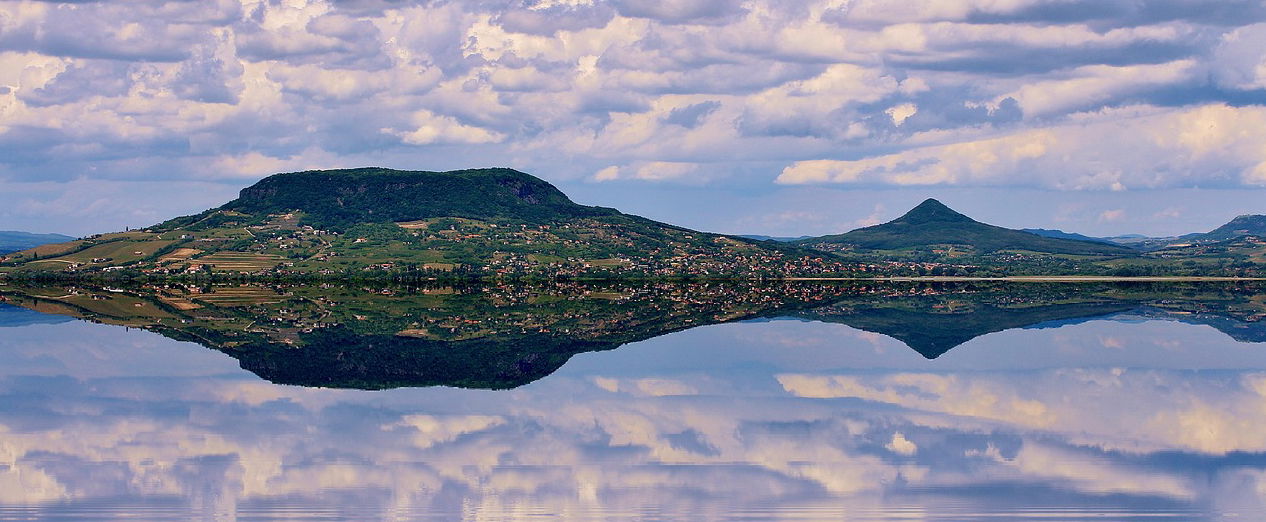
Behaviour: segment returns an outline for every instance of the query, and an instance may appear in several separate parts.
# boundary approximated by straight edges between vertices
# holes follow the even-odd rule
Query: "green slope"
[[[1251,236],[1266,237],[1266,215],[1240,215],[1229,222],[1207,233],[1194,236],[1192,239],[1203,241],[1207,240],[1220,241],[1245,236]]]
[[[1007,250],[1019,250],[1053,254],[1090,255],[1130,255],[1135,253],[1131,248],[1095,242],[1045,237],[1030,233],[981,223],[955,211],[934,199],[928,199],[901,217],[887,223],[859,229],[843,234],[804,239],[795,243],[807,245],[835,244],[870,250],[896,250],[929,247],[940,245],[963,245],[973,247],[979,254]]]

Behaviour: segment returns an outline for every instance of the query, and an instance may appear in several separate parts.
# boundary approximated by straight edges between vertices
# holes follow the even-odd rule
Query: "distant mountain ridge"
[[[1088,236],[1082,234],[1066,232],[1062,230],[1054,229],[1030,228],[1021,229],[1021,231],[1045,237],[1096,242],[1111,244],[1120,244],[1111,239]]]
[[[1172,237],[1149,237],[1138,234],[1113,237],[1104,239],[1145,251],[1156,251],[1195,245],[1206,245],[1234,242],[1250,237],[1266,238],[1266,215],[1240,215],[1211,231],[1202,233],[1190,233]]]
[[[804,239],[795,243],[810,245],[834,244],[869,250],[894,250],[930,247],[940,245],[965,245],[984,253],[1006,250],[1019,250],[1053,254],[1097,255],[1128,255],[1136,252],[1126,247],[1098,242],[1040,236],[1032,233],[985,224],[953,210],[934,199],[927,199],[901,217],[886,223],[858,229],[843,234]]]
[[[774,236],[750,234],[737,235],[737,237],[761,241],[791,242],[813,237],[813,236],[804,235],[792,237],[788,236]]]
[[[59,234],[40,234],[17,231],[0,231],[0,254],[15,252],[47,244],[60,243],[70,241],[76,238]]]

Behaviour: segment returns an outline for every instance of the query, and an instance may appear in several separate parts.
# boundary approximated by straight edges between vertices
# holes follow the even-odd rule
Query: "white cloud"
[[[690,163],[657,161],[647,163],[637,168],[634,174],[634,178],[642,180],[649,180],[653,181],[658,180],[681,178],[695,171],[699,166]]]
[[[1266,23],[1260,23],[1239,28],[1223,36],[1222,43],[1214,50],[1214,66],[1212,70],[1215,78],[1218,82],[1231,87],[1243,89],[1259,89],[1266,88]]]
[[[439,143],[457,143],[472,144],[495,143],[506,139],[503,134],[479,127],[462,124],[452,117],[436,114],[428,110],[421,110],[414,113],[411,121],[417,127],[406,131],[392,131],[387,128],[383,131],[399,136],[406,143],[414,145],[423,145]]]
[[[1124,209],[1112,209],[1108,210],[1105,210],[1100,213],[1098,217],[1098,221],[1103,222],[1118,222],[1125,218],[1126,213]]]
[[[1122,67],[1099,65],[1080,67],[1064,74],[1059,78],[1039,82],[1027,83],[1016,90],[999,95],[994,100],[995,104],[1006,98],[1015,99],[1027,117],[1038,117],[1096,105],[1125,93],[1151,86],[1175,84],[1197,71],[1195,60],[1182,60],[1164,64],[1129,66]]]
[[[593,175],[593,179],[596,181],[611,181],[619,178],[620,167],[615,166],[609,166],[600,170]]]
[[[918,109],[916,104],[910,103],[905,103],[890,108],[885,111],[891,118],[894,125],[899,126],[903,123],[910,117],[917,113]]]
[[[1019,130],[993,137],[973,137],[949,144],[912,148],[904,152],[855,160],[809,160],[792,163],[778,176],[779,183],[861,183],[911,185],[959,184],[966,185],[1032,185],[1064,190],[1114,190],[1184,186],[1189,183],[1233,185],[1259,183],[1260,165],[1266,158],[1266,137],[1251,130],[1266,124],[1266,110],[1261,107],[1236,108],[1223,105],[1206,105],[1188,108],[1165,110],[1137,108],[1078,115],[1071,123],[1043,128]]]
[[[909,440],[900,432],[895,432],[892,437],[889,443],[884,446],[888,450],[903,456],[913,456],[917,451],[917,445]]]

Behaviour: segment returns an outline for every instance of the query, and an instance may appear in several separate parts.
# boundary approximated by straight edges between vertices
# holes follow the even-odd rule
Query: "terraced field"
[[[244,252],[221,252],[196,259],[192,261],[210,266],[214,271],[229,272],[255,272],[272,268],[285,261],[283,257],[271,254],[263,254]]]
[[[244,287],[216,287],[213,292],[201,294],[191,295],[190,299],[207,303],[216,306],[243,306],[281,303],[289,298],[270,289],[262,287]]]
[[[26,251],[28,253],[32,253],[41,257],[46,257],[58,255],[78,248],[84,244],[83,240],[69,242],[43,245]]]
[[[185,261],[194,255],[201,253],[201,250],[190,248],[180,248],[160,258],[158,261],[161,264],[173,262]]]

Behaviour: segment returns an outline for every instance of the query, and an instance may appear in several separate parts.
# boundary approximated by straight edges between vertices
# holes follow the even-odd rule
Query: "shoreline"
[[[1147,283],[1193,283],[1193,281],[1266,281],[1266,277],[1207,276],[1155,275],[1130,276],[1090,275],[1010,275],[993,277],[955,276],[902,276],[880,277],[785,277],[784,281],[1014,281],[1014,283],[1107,283],[1135,281],[1143,281]]]
[[[957,276],[894,276],[890,277],[856,278],[811,277],[794,277],[782,279],[789,281],[877,281],[900,282],[971,282],[975,281],[1008,282],[1226,282],[1249,281],[1266,281],[1266,278],[1254,277],[1212,276],[1009,276],[987,277]]]
[[[806,276],[767,278],[735,277],[603,277],[594,278],[580,277],[556,278],[526,277],[522,278],[444,277],[394,277],[390,275],[359,277],[341,277],[325,275],[293,275],[280,277],[242,274],[219,274],[197,277],[90,277],[79,276],[65,277],[55,273],[31,273],[19,274],[0,272],[0,285],[12,283],[253,283],[382,282],[415,283],[508,283],[603,282],[770,282],[827,281],[850,282],[1007,282],[1026,283],[1155,282],[1249,282],[1266,281],[1265,277],[1210,276],[1122,276],[1054,275],[978,276],[890,276],[868,277]]]

